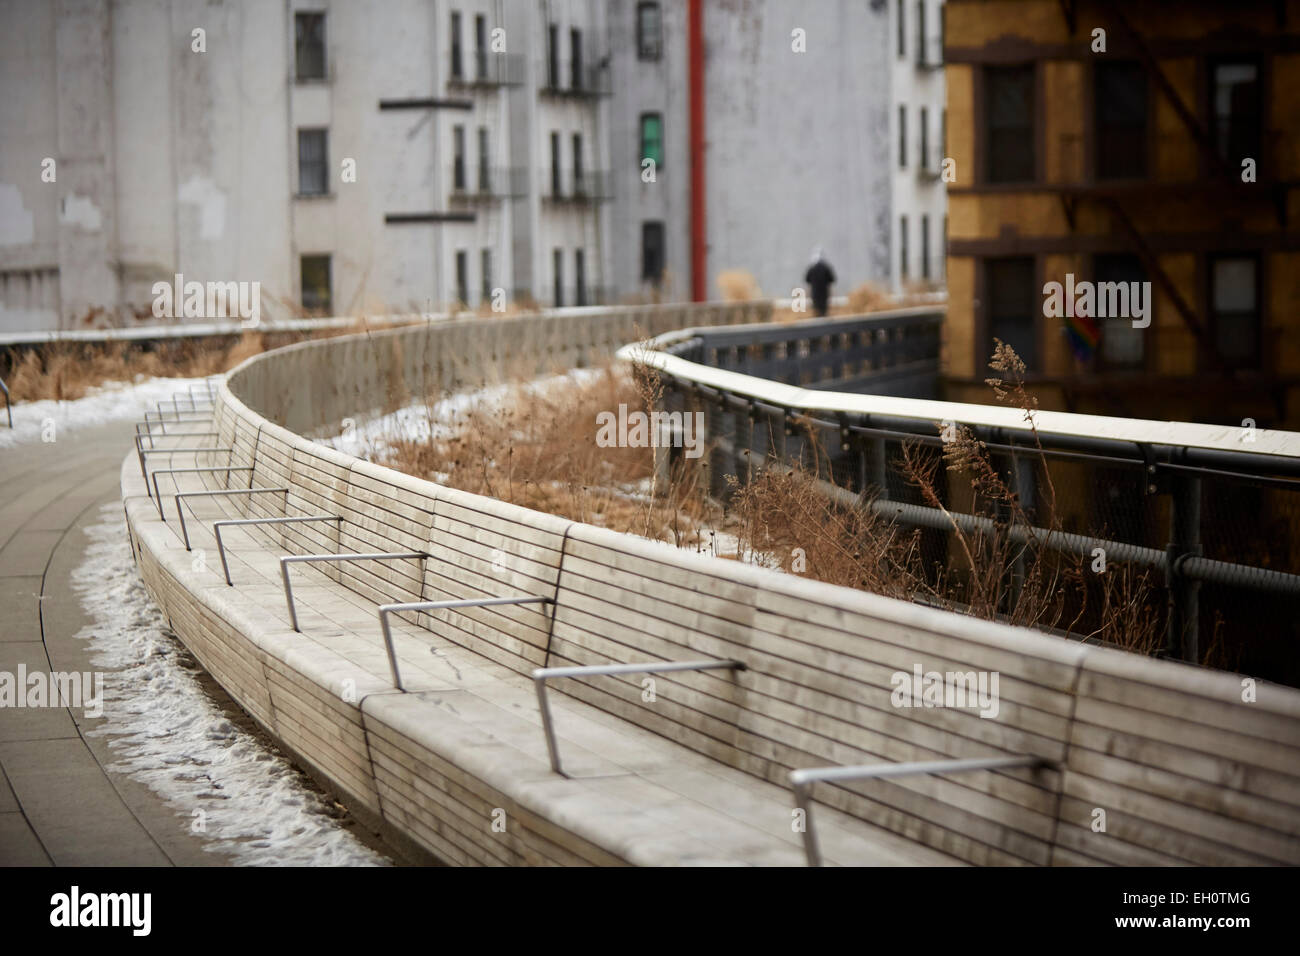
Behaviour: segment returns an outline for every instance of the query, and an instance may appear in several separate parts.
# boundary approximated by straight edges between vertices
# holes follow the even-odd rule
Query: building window
[[[937,63],[941,64],[945,61],[946,27],[946,15],[947,9],[946,4],[941,4],[939,8],[939,32],[937,46]]]
[[[560,144],[560,133],[552,132],[550,138],[551,166],[551,180],[552,194],[556,199],[562,196]]]
[[[580,90],[584,89],[583,78],[582,33],[577,29],[570,29],[570,50],[571,54],[570,69],[570,87],[574,90]]]
[[[920,247],[921,261],[921,277],[928,281],[931,277],[930,240],[929,219],[928,215],[921,215]]]
[[[665,238],[664,223],[657,221],[648,221],[642,223],[642,280],[658,284],[661,280],[665,267]]]
[[[1252,62],[1223,62],[1213,66],[1213,102],[1214,124],[1213,133],[1216,147],[1222,159],[1235,169],[1246,157],[1260,161],[1261,143],[1261,112],[1258,66]]]
[[[465,131],[463,126],[457,125],[453,127],[453,189],[457,192],[463,192],[466,188],[465,139]]]
[[[573,133],[572,138],[572,156],[574,191],[575,195],[581,195],[585,194],[584,170],[582,158],[582,137],[580,133]]]
[[[475,75],[480,82],[487,79],[487,27],[486,18],[482,15],[475,15]]]
[[[1033,181],[1035,174],[1034,112],[1035,108],[1034,78],[1035,72],[1033,65],[985,68],[985,91],[986,141],[986,179],[990,182],[1020,182]]]
[[[489,138],[489,132],[487,127],[481,125],[478,130],[478,189],[480,193],[489,193],[491,189],[489,166],[490,157]]]
[[[640,118],[640,146],[642,162],[646,159],[652,160],[657,171],[662,166],[663,154],[662,131],[662,116],[658,113],[643,113]]]
[[[1034,281],[1035,263],[1031,256],[985,260],[985,295],[988,335],[986,359],[992,355],[995,339],[1010,345],[1024,362],[1028,371],[1037,371],[1037,340],[1035,314],[1042,309]]]
[[[922,169],[928,169],[930,164],[930,158],[928,138],[928,110],[925,106],[920,109],[919,121],[920,147],[919,163]]]
[[[463,305],[468,305],[469,297],[468,256],[466,250],[457,250],[455,256],[456,288],[457,301]]]
[[[301,304],[305,311],[326,315],[332,313],[331,257],[328,255],[305,255],[300,258],[301,290]]]
[[[296,12],[295,17],[295,48],[296,76],[299,81],[325,79],[325,13]]]
[[[1131,318],[1104,317],[1095,320],[1100,336],[1100,366],[1111,369],[1141,369],[1145,361],[1145,336],[1148,330],[1134,328]],[[1097,255],[1094,260],[1094,277],[1099,300],[1103,289],[1107,290],[1107,302],[1111,301],[1106,283],[1125,283],[1125,288],[1132,289],[1132,283],[1146,282],[1147,276],[1137,256],[1123,254]],[[1130,297],[1128,311],[1131,317],[1133,310]]]
[[[1260,358],[1261,319],[1259,307],[1258,280],[1258,259],[1254,256],[1224,255],[1210,257],[1211,306],[1214,341],[1220,355],[1233,367],[1258,366]]]
[[[481,302],[486,305],[492,301],[492,254],[490,248],[482,248],[481,253]]]
[[[587,305],[587,298],[585,280],[585,251],[579,248],[574,254],[575,276],[575,303],[578,307]]]
[[[949,235],[949,218],[946,213],[944,217],[940,268],[943,274],[946,278],[946,261],[948,249]]]
[[[636,12],[636,26],[638,59],[648,61],[658,61],[661,56],[661,27],[660,4],[656,2],[643,2],[638,4]]]
[[[926,60],[926,19],[925,0],[918,0],[916,7],[917,22],[916,27],[916,60],[918,64],[924,64]]]
[[[900,105],[898,109],[899,139],[899,168],[906,168],[907,162],[907,155],[906,142],[907,138],[906,123],[906,106]]]
[[[904,0],[897,0],[896,6],[897,26],[897,54],[900,59],[906,57],[905,26],[905,7]]]
[[[329,187],[327,145],[327,131],[323,129],[299,129],[298,135],[299,183],[298,194],[302,196],[327,195]]]
[[[450,44],[451,60],[450,67],[453,79],[461,79],[463,75],[463,68],[461,38],[461,16],[459,12],[453,11],[450,15]]]
[[[548,87],[554,90],[559,88],[559,32],[557,24],[549,24],[548,29]]]
[[[563,289],[563,252],[560,248],[553,249],[553,260],[554,306],[558,308],[563,306],[564,302]]]
[[[1101,61],[1094,66],[1094,79],[1096,174],[1099,179],[1126,179],[1144,178],[1147,173],[1147,73],[1139,62]]]
[[[899,270],[900,282],[906,280],[909,275],[908,222],[906,215],[900,218],[900,248]]]

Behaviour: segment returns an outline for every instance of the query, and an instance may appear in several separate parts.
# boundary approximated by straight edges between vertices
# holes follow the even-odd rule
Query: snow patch
[[[153,378],[135,384],[120,382],[108,383],[93,389],[83,398],[70,401],[43,400],[12,405],[13,429],[6,427],[7,419],[0,418],[0,449],[30,442],[41,441],[48,421],[54,422],[56,441],[64,432],[97,426],[120,420],[143,420],[146,411],[154,412],[159,401],[171,401],[176,392],[187,393],[193,385],[197,394],[206,388],[204,379],[186,378]],[[182,431],[189,427],[197,430],[197,426],[182,426]],[[179,398],[183,412],[185,399]]]
[[[388,865],[390,861],[363,844],[341,824],[332,806],[286,759],[231,722],[195,679],[200,666],[167,628],[162,614],[149,597],[134,565],[119,503],[111,503],[101,510],[102,521],[85,529],[90,544],[71,581],[93,623],[76,635],[89,643],[94,667],[105,670],[104,723],[87,735],[106,738],[117,759],[108,768],[142,782],[176,809],[179,824],[190,829],[202,810],[206,851],[228,855],[237,865],[318,866]]]
[[[74,193],[64,197],[61,204],[60,213],[60,221],[65,224],[80,226],[85,232],[99,232],[102,227],[102,215],[100,210],[91,198],[78,195]]]
[[[607,373],[602,369],[574,369],[564,374],[540,378],[524,384],[510,383],[459,392],[432,403],[414,402],[394,412],[357,423],[337,434],[319,439],[322,443],[342,452],[368,460],[373,460],[397,441],[426,442],[454,437],[466,415],[476,410],[489,414],[517,402],[529,394],[553,395],[569,388],[580,387],[597,381]]]

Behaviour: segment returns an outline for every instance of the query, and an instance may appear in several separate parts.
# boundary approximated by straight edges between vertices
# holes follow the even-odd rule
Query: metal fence
[[[911,311],[798,324],[692,330],[660,337],[650,350],[624,349],[623,358],[655,365],[660,369],[669,411],[703,411],[709,441],[708,486],[718,498],[729,495],[728,474],[746,483],[766,467],[799,467],[818,478],[825,493],[916,529],[926,567],[951,567],[956,556],[954,523],[970,535],[998,532],[1092,565],[1100,547],[1109,572],[1147,573],[1146,607],[1160,619],[1160,654],[1221,667],[1300,686],[1300,658],[1294,652],[1300,614],[1300,434],[1042,412],[1034,413],[1035,434],[1018,408],[924,401],[938,393],[938,311]],[[1028,523],[974,504],[970,476],[938,466],[933,473],[941,507],[925,499],[899,465],[905,443],[916,455],[939,459],[947,440],[966,431],[983,444],[985,456],[1017,496]],[[1082,582],[1093,604],[1069,631],[1075,638],[1094,630],[1105,581],[1098,573]]]

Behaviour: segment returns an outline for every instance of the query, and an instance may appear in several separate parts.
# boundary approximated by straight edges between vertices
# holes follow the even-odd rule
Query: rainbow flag
[[[1090,360],[1095,352],[1100,339],[1099,329],[1091,317],[1084,315],[1076,315],[1073,308],[1067,310],[1065,321],[1067,334],[1071,349],[1077,359],[1084,362]]]

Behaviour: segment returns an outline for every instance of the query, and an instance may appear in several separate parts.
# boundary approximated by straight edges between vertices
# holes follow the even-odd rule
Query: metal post
[[[1042,767],[1050,763],[1043,757],[1023,755],[1019,756],[946,760],[798,769],[790,772],[788,777],[793,793],[796,808],[804,810],[803,839],[807,864],[814,867],[822,865],[822,858],[812,823],[812,785],[818,782],[836,783],[917,775],[939,775],[956,773]]]
[[[787,444],[786,439],[786,418],[784,410],[777,410],[769,416],[770,439],[769,444],[769,457],[783,465],[787,464],[786,455]]]
[[[321,521],[336,521],[342,524],[344,517],[335,515],[316,515],[308,516],[221,520],[214,522],[213,529],[227,586],[233,586],[222,538],[222,529],[227,527],[263,525],[277,525]]]
[[[539,706],[552,770],[558,774],[563,774],[545,686],[547,680],[559,678],[580,678],[584,677],[726,669],[737,671],[747,671],[747,665],[741,661],[728,659],[678,662],[655,662],[545,668],[535,669],[532,674],[537,692]]]
[[[554,604],[554,599],[530,594],[510,597],[471,599],[457,599],[441,601],[426,601],[384,605],[378,607],[378,615],[396,690],[406,692],[401,680],[388,617],[392,613],[415,611],[487,607],[528,604],[533,603]]]
[[[1170,526],[1171,537],[1167,549],[1166,577],[1169,594],[1166,649],[1168,656],[1194,663],[1199,662],[1199,580],[1184,573],[1181,566],[1186,558],[1200,556],[1202,552],[1200,534],[1201,498],[1201,478],[1190,474],[1179,474],[1172,479]]]
[[[430,556],[424,552],[380,552],[374,553],[325,554],[295,555],[280,557],[280,561],[286,601],[294,631],[300,631],[288,568],[291,563],[309,563],[402,560],[425,560]]]

